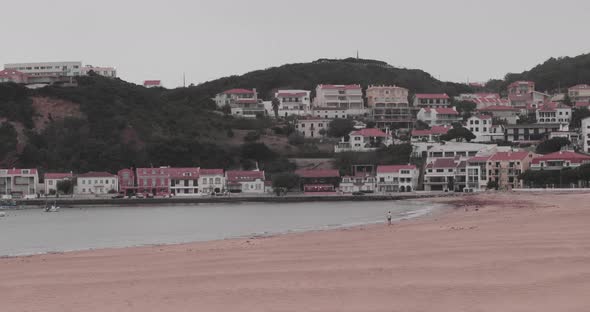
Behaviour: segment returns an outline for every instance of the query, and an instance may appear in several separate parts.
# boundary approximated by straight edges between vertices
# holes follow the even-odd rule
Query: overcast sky
[[[365,0],[361,1],[303,0],[210,0],[104,0],[98,1],[76,0],[0,0],[1,63],[78,60],[86,64],[116,66],[122,79],[138,83],[146,79],[161,79],[167,88],[182,85],[182,74],[186,71],[187,83],[198,83],[229,75],[295,62],[306,62],[321,58],[342,58],[354,56],[358,48],[361,57],[382,60],[395,66],[422,69],[443,80],[458,81],[486,81],[490,78],[501,78],[508,72],[521,72],[553,56],[573,56],[590,52],[590,0],[486,0],[435,0],[425,1]]]

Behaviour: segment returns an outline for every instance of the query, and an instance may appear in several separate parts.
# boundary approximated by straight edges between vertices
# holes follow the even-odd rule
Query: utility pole
[[[186,79],[184,71],[183,74],[183,87],[186,87]]]

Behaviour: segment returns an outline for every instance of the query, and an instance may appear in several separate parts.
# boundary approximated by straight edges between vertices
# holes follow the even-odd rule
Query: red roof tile
[[[425,130],[413,130],[412,132],[412,136],[416,136],[435,135],[440,135],[448,133],[448,132],[451,128],[450,127],[440,126],[432,126],[431,129]]]
[[[290,93],[282,92],[277,94],[277,97],[303,97],[307,95],[308,94],[304,92],[294,93]]]
[[[438,113],[436,114],[453,115],[458,115],[458,112],[453,108],[435,108],[434,110]]]
[[[493,105],[495,106],[491,106],[479,109],[479,111],[516,111],[520,110],[511,106]]]
[[[164,172],[169,175],[170,178],[182,179],[184,178],[185,179],[198,178],[200,174],[200,168],[198,167],[176,168],[172,167],[170,168],[166,168],[165,167]]]
[[[200,174],[201,176],[206,175],[222,175],[224,174],[224,170],[222,169],[200,169]]]
[[[344,89],[348,90],[349,89],[361,89],[361,86],[359,85],[354,84],[352,85],[340,85],[324,84],[320,84],[318,87],[321,89]]]
[[[45,173],[44,175],[44,179],[59,179],[72,178],[74,174],[70,173]]]
[[[295,174],[303,178],[321,178],[340,177],[340,175],[338,170],[328,169],[301,169],[295,171]]]
[[[590,102],[576,102],[575,105],[576,108],[584,107],[588,107],[590,106]]]
[[[349,135],[359,135],[365,137],[387,137],[386,133],[379,129],[373,128],[364,128],[366,129],[362,129],[355,131],[354,131]]]
[[[413,165],[383,165],[377,167],[377,173],[395,173],[400,171],[401,170],[415,170],[417,166]]]
[[[516,81],[508,85],[508,89],[509,88],[515,87],[520,85],[525,84],[529,86],[534,86],[534,82],[530,81]]]
[[[223,93],[226,94],[254,94],[254,92],[253,90],[243,89],[235,88],[237,89],[232,89],[224,91]]]
[[[443,93],[439,94],[415,94],[415,97],[419,99],[449,99],[449,97],[447,94]]]
[[[454,158],[438,158],[434,161],[427,165],[427,168],[455,168],[457,165]]]
[[[161,81],[159,80],[145,80],[143,85],[146,86],[157,86],[161,85]]]
[[[476,115],[472,117],[474,117],[480,119],[492,119],[492,116],[486,115]]]
[[[577,90],[586,89],[590,89],[590,85],[586,84],[579,84],[574,86],[573,86],[568,89],[573,90]]]
[[[3,169],[1,170],[6,170],[8,175],[19,175],[24,174],[23,171],[23,170],[27,170],[30,172],[27,174],[37,174],[37,169],[34,168],[28,169],[27,168],[23,169],[14,168],[12,169]]]
[[[557,160],[570,161],[571,163],[582,164],[580,163],[590,162],[590,156],[573,152],[574,151],[560,151],[540,156],[534,157],[532,161],[533,164],[538,164],[542,161],[550,161]]]
[[[243,171],[231,170],[226,172],[226,176],[228,181],[228,183],[247,182],[255,181],[257,179],[264,180],[264,171]]]
[[[111,177],[117,177],[116,175],[106,172],[86,172],[88,173],[78,174],[77,177],[84,178],[92,178]]]
[[[522,160],[529,156],[529,152],[525,151],[518,151],[516,152],[498,152],[492,156],[489,160],[492,161],[505,161],[518,160]]]

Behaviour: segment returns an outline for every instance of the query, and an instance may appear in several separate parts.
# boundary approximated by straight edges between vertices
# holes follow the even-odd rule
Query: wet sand
[[[499,193],[453,198],[441,198],[436,201],[451,203],[457,207],[444,213],[398,223],[393,226],[377,225],[335,230],[282,235],[268,238],[242,239],[177,245],[101,250],[0,259],[0,303],[4,311],[346,311],[590,311],[590,194],[565,194]]]

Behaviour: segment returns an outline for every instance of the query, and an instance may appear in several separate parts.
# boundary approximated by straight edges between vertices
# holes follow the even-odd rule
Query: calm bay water
[[[39,209],[15,210],[7,211],[7,216],[0,219],[0,256],[27,255],[31,254],[102,248],[136,246],[150,244],[166,244],[223,239],[237,237],[331,228],[381,222],[385,221],[386,212],[391,210],[395,220],[415,217],[429,212],[437,206],[415,201],[378,201],[374,202],[274,203],[237,203],[182,205],[99,207],[67,208],[55,213],[46,213]]]

